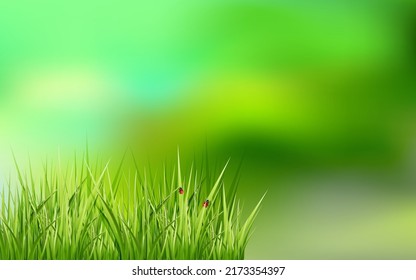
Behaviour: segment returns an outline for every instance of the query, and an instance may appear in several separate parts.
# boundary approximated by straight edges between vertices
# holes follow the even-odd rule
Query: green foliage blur
[[[3,186],[11,169],[10,145],[18,156],[41,160],[59,150],[64,158],[84,149],[86,137],[96,152],[114,158],[128,148],[142,155],[144,162],[150,161],[156,164],[173,157],[178,146],[189,161],[208,150],[213,168],[231,157],[230,168],[237,168],[241,157],[243,161],[240,195],[248,205],[254,205],[268,188],[269,193],[255,225],[257,229],[247,250],[247,258],[270,259],[415,259],[416,254],[416,6],[412,0],[312,1],[301,0],[157,1],[0,1],[0,168],[5,175],[0,181]]]

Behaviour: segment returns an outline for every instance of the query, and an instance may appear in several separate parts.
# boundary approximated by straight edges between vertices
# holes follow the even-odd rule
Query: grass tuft
[[[30,166],[27,174],[23,172],[14,157],[17,174],[17,183],[13,186],[10,179],[0,195],[0,260],[32,259],[37,260],[50,259],[54,260],[67,259],[85,260],[130,259],[244,259],[245,249],[252,231],[253,222],[259,211],[264,195],[246,220],[242,221],[240,204],[236,196],[237,174],[230,188],[226,189],[223,177],[227,167],[228,161],[219,174],[214,174],[208,167],[197,169],[194,163],[188,172],[182,169],[178,150],[177,164],[169,166],[165,164],[160,174],[153,174],[139,169],[136,159],[133,157],[135,169],[131,170],[122,166],[125,156],[112,177],[108,163],[101,169],[98,161],[92,165],[88,152],[79,163],[75,155],[73,165],[61,171],[61,165],[45,164],[41,178],[35,180]]]

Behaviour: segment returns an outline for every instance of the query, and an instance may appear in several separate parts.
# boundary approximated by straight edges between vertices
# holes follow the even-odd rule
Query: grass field
[[[125,157],[116,168],[111,169],[109,163],[100,164],[99,160],[92,162],[87,153],[80,159],[75,158],[64,169],[59,162],[44,164],[41,176],[36,176],[30,167],[22,170],[15,159],[17,173],[16,184],[9,180],[0,197],[0,259],[77,259],[81,260],[128,259],[243,259],[246,246],[249,240],[252,226],[264,196],[248,216],[246,220],[242,221],[242,210],[236,195],[239,171],[229,186],[225,186],[223,178],[228,162],[224,164],[223,169],[217,172],[208,169],[208,165],[193,164],[189,170],[182,170],[179,152],[176,164],[164,164],[161,172],[153,174],[148,168],[139,167],[133,155],[134,168],[128,168],[123,164]]]

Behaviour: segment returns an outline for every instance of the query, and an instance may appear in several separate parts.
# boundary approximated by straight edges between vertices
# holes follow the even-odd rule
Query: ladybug
[[[209,204],[209,200],[208,199],[204,201],[203,206],[205,208],[207,208]]]
[[[182,194],[180,195],[184,194],[184,191],[182,187],[180,187],[179,190],[179,194]]]

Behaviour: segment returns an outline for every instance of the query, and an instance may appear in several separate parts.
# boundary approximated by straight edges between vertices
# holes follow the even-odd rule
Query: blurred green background
[[[311,1],[295,0],[168,1],[164,0],[142,1],[123,0],[115,1],[7,1],[0,1],[0,151],[1,185],[12,169],[10,145],[21,160],[30,156],[40,161],[60,150],[64,155],[84,150],[86,135],[93,151],[114,158],[129,146],[154,163],[174,156],[178,144],[185,158],[202,154],[207,145],[211,164],[221,165],[231,156],[231,174],[244,154],[240,195],[248,211],[265,191],[269,190],[246,255],[250,259],[416,259],[416,6],[412,0]]]

